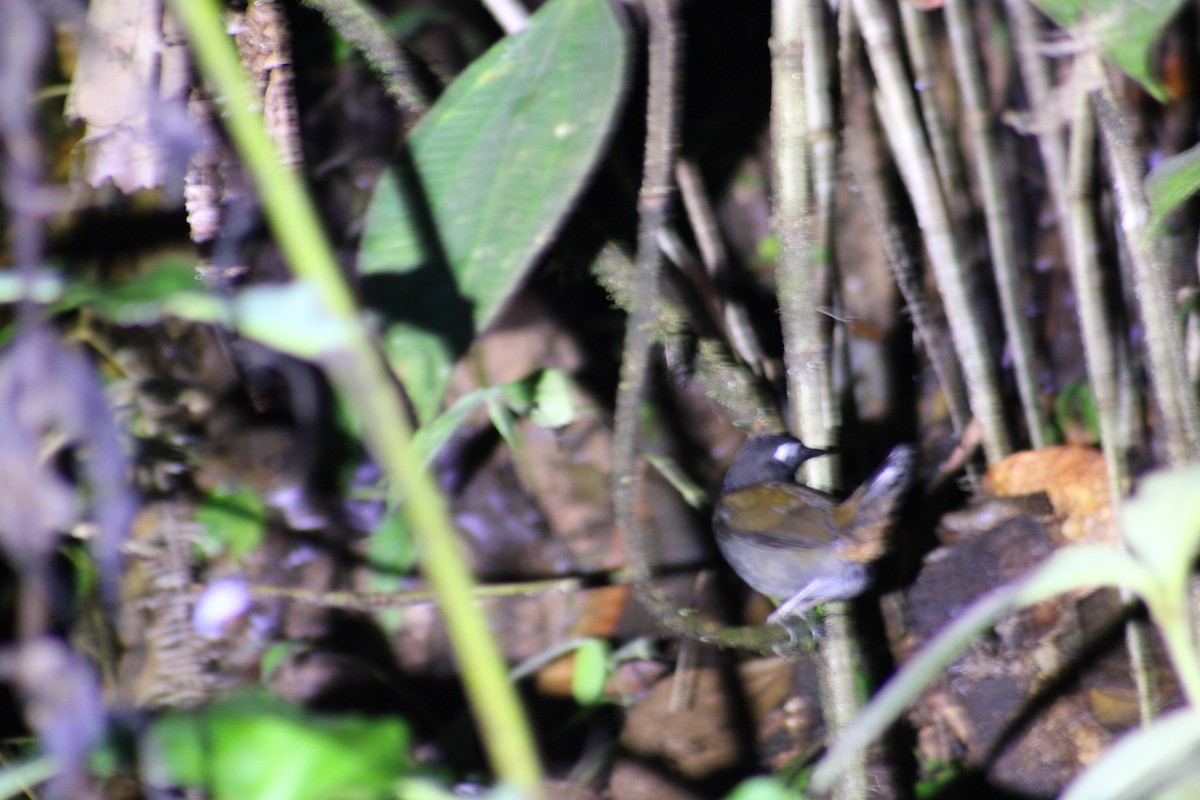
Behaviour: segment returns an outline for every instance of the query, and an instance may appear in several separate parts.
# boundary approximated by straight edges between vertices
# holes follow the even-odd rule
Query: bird
[[[911,444],[897,444],[870,478],[844,500],[797,482],[794,474],[803,463],[829,451],[809,447],[789,434],[753,436],[742,445],[725,476],[714,512],[714,533],[719,550],[737,574],[755,591],[782,602],[767,620],[773,623],[800,616],[821,603],[849,599],[861,594],[871,583],[871,565],[885,553],[896,514],[915,477],[916,451]]]

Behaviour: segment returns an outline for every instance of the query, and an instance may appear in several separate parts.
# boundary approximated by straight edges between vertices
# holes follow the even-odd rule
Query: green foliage
[[[200,543],[207,557],[212,558],[222,551],[227,552],[234,560],[239,560],[254,551],[262,539],[266,517],[265,505],[256,493],[247,488],[240,488],[232,491],[216,490],[210,494],[196,511],[197,521],[205,526],[208,538]]]
[[[168,258],[159,262],[144,274],[116,283],[96,283],[75,280],[65,284],[51,311],[56,313],[83,307],[100,317],[119,324],[135,325],[155,322],[162,318],[173,304],[183,306],[208,307],[212,305],[197,280],[194,261],[190,262],[183,259]]]
[[[199,709],[166,713],[153,722],[144,740],[146,780],[150,785],[199,787],[209,791],[215,800],[327,800],[389,797],[392,784],[409,772],[408,731],[403,722],[395,718],[369,719],[358,715],[314,715],[256,689]]]
[[[626,49],[624,32],[610,4],[601,0],[552,0],[535,13],[526,29],[501,41],[465,71],[412,131],[395,169],[381,180],[369,209],[359,259],[369,302],[386,316],[385,348],[423,422],[431,421],[444,392],[453,360],[463,352],[475,334],[490,323],[557,230],[599,156],[623,94]]]
[[[397,509],[390,507],[371,533],[368,546],[368,561],[377,570],[399,574],[411,571],[416,561],[416,556],[411,535],[404,517]],[[372,584],[376,590],[396,589],[398,585],[394,579],[387,578]]]
[[[803,800],[804,794],[788,788],[774,779],[767,777],[756,777],[743,782],[728,796],[726,800]]]
[[[1082,379],[1065,387],[1053,397],[1053,418],[1060,433],[1083,426],[1089,433],[1091,442],[1099,442],[1099,417],[1094,394],[1089,383]]]
[[[57,763],[51,756],[41,756],[5,766],[0,772],[0,798],[29,797],[31,787],[52,777],[57,769]]]
[[[1200,146],[1194,146],[1185,151],[1166,158],[1151,170],[1145,181],[1145,188],[1151,211],[1151,228],[1159,228],[1167,216],[1200,190]]]
[[[611,649],[606,641],[589,637],[579,644],[575,652],[574,669],[572,675],[572,697],[582,706],[591,706],[600,701],[603,695],[603,690],[611,671]]]
[[[482,407],[487,409],[490,418],[498,431],[516,453],[521,448],[516,436],[514,416],[527,417],[537,424],[546,427],[560,427],[570,423],[576,415],[572,383],[568,375],[559,370],[547,369],[518,380],[476,390],[462,396],[449,408],[421,428],[414,437],[414,445],[426,464],[430,463],[450,440],[456,431]],[[369,546],[369,559],[376,568],[403,573],[412,567],[414,556],[410,535],[401,514],[389,512],[372,534]],[[394,588],[391,581],[383,580],[376,588]]]
[[[943,791],[962,775],[962,767],[954,762],[943,763],[924,765],[922,771],[928,776],[918,781],[914,789],[915,797],[919,800],[933,800],[939,797]]]
[[[1200,494],[1195,490],[1200,484],[1200,465],[1155,473],[1141,482],[1134,497],[1122,506],[1123,534],[1126,542],[1142,565],[1148,569],[1159,603],[1175,601],[1182,603],[1186,595],[1188,579],[1200,548]],[[1156,601],[1148,596],[1147,601],[1154,613]]]
[[[1095,48],[1160,101],[1165,100],[1165,92],[1160,81],[1150,71],[1149,49],[1182,4],[1182,0],[1033,0],[1034,4],[1061,27],[1069,31],[1079,45],[1089,49]]]

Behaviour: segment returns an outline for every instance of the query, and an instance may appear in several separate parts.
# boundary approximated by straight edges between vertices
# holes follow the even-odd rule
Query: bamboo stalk
[[[1052,436],[1041,406],[1036,370],[1036,361],[1029,325],[1023,309],[1011,218],[996,150],[995,130],[978,61],[978,45],[968,4],[962,0],[946,0],[944,8],[959,87],[962,95],[984,207],[989,249],[1012,363],[1027,429],[1034,448],[1042,448],[1051,442]]]
[[[913,203],[943,300],[954,343],[963,369],[972,411],[981,426],[984,450],[990,463],[996,461],[1012,451],[996,374],[980,318],[974,309],[966,266],[962,260],[946,204],[920,123],[895,41],[893,30],[879,0],[854,0],[854,6],[878,84],[883,126]]]

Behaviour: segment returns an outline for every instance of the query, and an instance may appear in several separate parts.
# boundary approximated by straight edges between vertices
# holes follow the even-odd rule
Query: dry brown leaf
[[[1057,515],[1063,519],[1062,535],[1068,541],[1112,542],[1115,536],[1106,467],[1102,453],[1095,449],[1072,445],[1064,445],[1017,453],[993,465],[984,477],[984,488],[1001,497],[1045,493]]]

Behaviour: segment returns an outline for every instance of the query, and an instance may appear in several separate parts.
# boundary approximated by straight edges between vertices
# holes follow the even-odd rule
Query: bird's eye
[[[778,445],[773,454],[773,459],[783,464],[791,464],[795,463],[799,454],[800,445],[795,442],[789,442]]]

